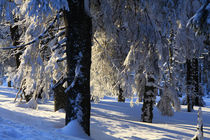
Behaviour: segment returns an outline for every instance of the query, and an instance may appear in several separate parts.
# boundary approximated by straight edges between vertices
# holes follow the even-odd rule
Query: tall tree
[[[91,42],[92,26],[91,19],[88,14],[89,0],[83,0],[77,1],[73,0],[32,0],[28,1],[19,1],[19,13],[24,15],[20,15],[26,18],[27,29],[22,38],[23,43],[17,46],[6,47],[7,49],[20,48],[24,48],[23,54],[21,57],[20,71],[15,78],[26,82],[25,86],[28,93],[33,93],[33,96],[30,101],[33,99],[35,102],[41,86],[46,85],[51,82],[53,75],[50,69],[54,68],[54,71],[58,71],[61,73],[58,69],[58,63],[62,62],[66,58],[61,58],[57,59],[58,53],[56,50],[66,46],[66,51],[60,50],[62,53],[66,52],[67,58],[67,73],[68,85],[69,86],[65,91],[67,92],[66,105],[65,109],[66,111],[66,124],[75,119],[80,123],[86,133],[90,136],[90,76],[91,54]],[[56,26],[55,23],[59,24],[59,19],[61,15],[59,11],[64,11],[64,19],[66,31],[66,38],[59,37],[65,31],[61,31],[53,36],[50,35],[55,32],[48,32]],[[41,48],[48,46],[51,52],[50,60],[45,60],[46,63],[43,63],[44,59],[41,56]],[[49,15],[53,15],[57,12],[56,16],[50,25],[46,21],[53,18]],[[58,25],[58,27],[55,31],[62,30]],[[47,24],[47,28],[42,26]],[[48,71],[50,75],[47,75]],[[63,68],[64,73],[66,72]]]
[[[67,71],[68,87],[66,91],[67,93],[66,117],[66,125],[71,121],[76,119],[81,125],[86,133],[90,136],[90,77],[91,55],[91,46],[92,26],[91,19],[89,15],[87,10],[88,6],[83,0],[79,1],[72,0],[68,0],[69,11],[64,11],[65,24],[66,28],[66,36],[67,40],[66,43],[67,65]]]

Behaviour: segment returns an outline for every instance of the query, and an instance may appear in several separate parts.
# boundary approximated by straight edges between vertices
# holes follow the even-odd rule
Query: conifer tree
[[[66,36],[67,40],[66,43],[67,65],[67,70],[68,88],[66,89],[67,95],[67,104],[65,109],[66,111],[66,124],[76,119],[80,124],[88,135],[90,135],[90,76],[91,54],[91,46],[92,28],[92,24],[91,19],[88,14],[86,9],[88,5],[84,1],[80,1],[68,0],[69,11],[64,11],[64,15],[66,30]]]

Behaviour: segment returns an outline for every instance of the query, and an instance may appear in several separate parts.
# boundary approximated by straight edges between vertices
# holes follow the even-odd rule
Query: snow
[[[118,103],[114,97],[107,97],[98,103],[92,103],[91,118],[91,139],[96,140],[122,140],[159,139],[192,139],[196,132],[198,107],[194,107],[195,112],[187,112],[187,106],[182,106],[181,112],[175,112],[173,117],[163,117],[156,107],[154,109],[154,114],[153,123],[148,123],[140,122],[141,111],[142,103],[135,104],[131,109],[129,99],[124,103]],[[3,86],[0,86],[0,140],[33,140],[37,139],[42,140],[61,140],[68,139],[72,140],[89,139],[84,133],[76,120],[73,121],[66,126],[65,125],[65,113],[61,111],[54,112],[53,100],[45,103],[38,103],[38,111],[30,108],[20,107],[14,102],[14,100],[17,90]],[[206,102],[206,107],[202,107],[203,124],[204,134],[204,140],[210,139],[210,98],[203,98]]]
[[[57,131],[58,132],[59,132],[63,134],[72,136],[79,137],[85,139],[90,139],[85,133],[82,128],[79,124],[77,120],[72,120],[68,125],[64,127]]]

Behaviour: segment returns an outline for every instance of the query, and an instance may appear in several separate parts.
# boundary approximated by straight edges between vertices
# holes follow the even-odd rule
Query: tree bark
[[[13,42],[13,46],[16,46],[20,44],[18,41],[20,37],[18,26],[18,25],[14,26],[10,26],[11,37]],[[20,52],[16,53],[15,55],[16,61],[16,63],[17,69],[20,65],[20,59],[19,59],[22,54],[21,50]],[[17,21],[16,19],[15,21]]]
[[[193,81],[194,90],[195,98],[195,105],[198,106],[203,106],[205,105],[205,101],[204,103],[202,96],[203,96],[203,94],[201,90],[199,85],[200,81],[198,80],[200,80],[199,75],[200,77],[199,72],[199,63],[198,58],[193,58],[192,61],[193,75],[192,73]]]
[[[125,97],[123,95],[123,91],[121,87],[120,88],[120,84],[118,88],[119,89],[118,100],[118,102],[125,102]]]
[[[152,123],[153,115],[153,106],[155,103],[155,96],[154,91],[155,87],[151,84],[154,83],[154,78],[150,75],[148,73],[147,80],[145,88],[144,96],[143,100],[143,104],[142,111],[141,120],[144,122]]]
[[[8,87],[11,87],[11,81],[8,81]]]
[[[91,19],[85,11],[84,2],[83,0],[79,1],[72,0],[68,0],[69,11],[64,11],[64,18],[66,29],[66,34],[67,40],[66,44],[67,66],[68,86],[70,87],[67,92],[66,111],[66,125],[73,120],[77,120],[80,124],[87,135],[90,135],[90,78],[91,54],[92,25]],[[71,83],[74,81],[74,84]]]
[[[52,90],[54,90],[54,110],[55,112],[60,109],[65,109],[66,106],[66,102],[67,96],[64,91],[65,91],[65,88],[61,85],[60,85]]]
[[[187,82],[186,80],[187,86],[187,106],[188,110],[186,111],[191,112],[193,111],[194,102],[193,100],[192,85],[192,74],[191,70],[192,70],[191,60],[187,59],[186,61],[187,67],[187,74],[186,78]]]
[[[194,58],[190,60],[187,60],[187,88],[188,92],[187,99],[188,108],[188,112],[191,112],[193,110],[193,106],[195,105],[200,106],[204,106],[205,103],[204,102],[202,98],[203,95],[199,88],[199,74],[198,63],[198,59],[196,58]]]

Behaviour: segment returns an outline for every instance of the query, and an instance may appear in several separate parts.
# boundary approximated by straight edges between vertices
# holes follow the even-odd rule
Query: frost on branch
[[[203,34],[209,36],[210,32],[210,1],[208,0],[206,0],[206,1],[201,7],[195,14],[194,16],[190,18],[187,24],[187,26],[188,26],[194,29],[196,33],[196,34],[200,35],[198,34]]]
[[[61,11],[59,10],[64,9],[69,10],[69,9],[68,5],[67,0],[31,0],[23,3],[20,7],[20,13],[18,14],[27,15],[29,19],[33,20],[39,19],[36,21],[42,21],[42,20],[50,15],[54,14],[55,11]]]
[[[15,10],[15,6],[16,6],[14,2],[11,2],[7,0],[1,0],[0,3],[0,22],[4,21],[4,20],[8,21],[12,23],[14,22],[13,19],[13,15],[12,12],[14,8]]]

